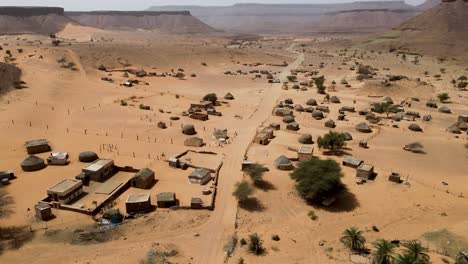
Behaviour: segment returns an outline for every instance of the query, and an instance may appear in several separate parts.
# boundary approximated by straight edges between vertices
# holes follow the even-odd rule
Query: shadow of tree
[[[352,151],[352,149],[348,148],[341,148],[343,149],[331,150],[327,150],[323,151],[323,154],[326,156],[337,156],[339,157],[351,155],[352,154],[348,151]]]
[[[0,255],[6,250],[15,250],[21,248],[25,244],[30,241],[34,238],[35,233],[31,232],[27,226],[19,226],[15,227],[0,227]]]
[[[12,197],[4,190],[1,190],[0,188],[0,218],[4,218],[9,216],[10,215],[14,212],[12,206],[13,208],[14,201]]]
[[[264,191],[267,192],[271,190],[276,190],[276,188],[273,184],[268,181],[264,180],[258,180],[254,182],[254,185],[255,187]]]
[[[265,208],[258,198],[252,197],[250,197],[240,203],[239,204],[239,205],[241,208],[250,212],[258,211],[259,212],[264,210]]]
[[[320,204],[319,207],[324,210],[326,211],[333,212],[348,212],[352,211],[358,207],[360,206],[359,202],[354,194],[350,192],[349,191],[345,186],[342,191],[335,196],[336,200],[334,203],[329,206],[324,206]]]

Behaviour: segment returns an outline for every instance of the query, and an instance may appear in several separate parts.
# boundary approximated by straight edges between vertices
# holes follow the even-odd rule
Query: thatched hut
[[[329,113],[330,111],[328,106],[326,106],[320,105],[316,107],[316,111],[317,110],[324,112]]]
[[[96,160],[100,158],[98,156],[95,152],[89,151],[84,151],[79,154],[79,161],[84,163],[88,163],[96,161]]]
[[[287,116],[283,117],[283,122],[287,123],[291,123],[295,121],[294,117],[290,116]]]
[[[309,107],[305,107],[304,110],[306,112],[311,113],[316,109],[314,107],[310,106]]]
[[[347,132],[344,132],[343,135],[344,135],[344,139],[345,141],[349,141],[353,140],[353,138],[351,134]]]
[[[312,117],[317,120],[320,120],[324,118],[324,116],[323,112],[318,110],[314,110],[312,113]]]
[[[293,104],[293,100],[290,98],[288,98],[284,100],[285,105],[286,104],[290,104],[289,105]]]
[[[213,138],[218,139],[227,139],[228,137],[228,130],[226,129],[215,129],[213,133]]]
[[[291,161],[286,157],[282,155],[275,159],[274,163],[276,167],[277,168],[281,170],[289,170],[293,169],[293,165]]]
[[[342,102],[340,100],[337,96],[333,96],[330,98],[330,102],[338,104]]]
[[[313,144],[313,140],[312,135],[308,134],[305,134],[300,137],[299,136],[298,142],[302,144]]]
[[[325,127],[332,128],[334,128],[336,126],[334,121],[331,119],[327,120],[325,123]]]
[[[167,127],[166,123],[164,122],[158,122],[157,127],[161,129],[166,129]]]
[[[366,124],[365,122],[362,122],[358,124],[355,128],[358,132],[365,133],[371,133],[372,131],[371,127]]]
[[[415,123],[413,123],[409,125],[408,128],[410,130],[416,132],[422,132],[422,128],[417,124]]]
[[[452,125],[448,127],[447,130],[449,132],[455,134],[461,134],[461,130],[455,125]]]
[[[229,92],[224,96],[224,99],[229,100],[234,100],[235,99],[233,95]]]
[[[447,108],[449,107],[443,106],[439,108],[438,111],[438,112],[443,113],[449,114],[451,113],[451,109]]]
[[[304,111],[304,107],[302,105],[298,104],[296,105],[295,106],[295,110],[299,112],[303,112]]]
[[[317,106],[317,101],[314,99],[309,99],[306,103],[307,105],[312,106]]]
[[[30,172],[37,171],[42,169],[46,167],[46,165],[44,159],[41,158],[34,155],[29,155],[21,164],[23,171]]]
[[[300,128],[299,124],[295,122],[291,122],[293,123],[289,123],[286,128],[288,130],[294,131],[298,131]]]
[[[186,135],[195,135],[197,133],[194,126],[190,124],[186,125],[182,128],[182,133]]]
[[[387,98],[386,96],[383,100],[384,103],[393,104],[394,104],[394,102],[392,98],[387,96]]]

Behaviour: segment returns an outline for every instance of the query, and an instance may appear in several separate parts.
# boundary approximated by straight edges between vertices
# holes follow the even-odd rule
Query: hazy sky
[[[297,0],[292,1],[288,0],[0,0],[0,6],[5,5],[9,6],[13,5],[18,6],[59,6],[63,7],[67,10],[142,10],[147,8],[152,5],[230,5],[236,3],[289,3],[331,3],[354,2],[359,0]],[[415,5],[424,2],[424,0],[406,0],[406,3]],[[367,1],[365,0],[360,0],[361,1]]]

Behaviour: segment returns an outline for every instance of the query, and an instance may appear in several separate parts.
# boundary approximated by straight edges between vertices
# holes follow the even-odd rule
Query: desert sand
[[[390,51],[387,45],[368,45],[350,36],[326,34],[287,36],[275,35],[259,36],[247,41],[223,33],[187,35],[161,31],[110,31],[71,23],[55,34],[62,44],[54,47],[48,35],[0,35],[1,56],[11,53],[6,72],[11,76],[0,83],[9,89],[0,93],[0,171],[12,170],[17,178],[1,188],[13,201],[5,214],[0,215],[0,229],[17,228],[12,237],[0,236],[0,263],[149,263],[154,253],[165,248],[177,252],[167,257],[170,263],[236,263],[242,257],[246,263],[372,263],[370,255],[359,256],[351,253],[339,240],[345,228],[355,226],[363,230],[368,243],[380,238],[391,240],[421,240],[429,249],[432,263],[444,263],[442,259],[453,261],[443,246],[424,237],[429,232],[444,230],[459,236],[462,248],[468,245],[467,195],[468,155],[466,130],[457,135],[446,131],[460,116],[468,114],[468,98],[465,90],[454,87],[451,81],[468,74],[468,64],[464,52],[458,57],[451,57],[452,51],[439,55],[424,52],[419,41],[414,54],[408,47]],[[96,232],[94,238],[84,239],[76,234],[84,231],[96,231],[101,214],[94,216],[53,208],[54,219],[42,221],[35,218],[34,205],[47,196],[47,189],[64,179],[74,178],[86,164],[77,161],[81,151],[94,151],[102,158],[113,159],[116,165],[152,169],[158,180],[149,190],[130,188],[118,196],[110,206],[126,215],[125,201],[130,194],[150,194],[152,204],[156,206],[156,194],[175,191],[180,206],[190,206],[191,197],[201,197],[205,205],[211,203],[211,197],[200,194],[206,186],[216,187],[216,197],[213,210],[174,209],[158,208],[150,213],[130,217],[112,229]],[[275,169],[274,160],[281,155],[295,159],[300,135],[311,134],[314,142],[330,130],[350,133],[354,138],[346,144],[343,155],[331,155],[314,144],[314,156],[323,159],[329,158],[341,163],[344,156],[351,155],[375,166],[376,178],[358,185],[354,169],[341,165],[347,191],[340,194],[332,207],[309,205],[298,194],[288,172]],[[379,113],[381,121],[372,125],[372,133],[359,133],[354,127],[366,119],[357,113],[388,96],[408,110],[431,116],[432,120],[394,121]],[[70,153],[70,163],[66,166],[49,166],[37,172],[24,172],[19,165],[26,156],[25,140],[49,139],[52,150]],[[240,168],[244,158],[269,167],[264,176],[265,185],[255,189],[254,203],[241,206],[232,194],[235,183],[250,179]],[[313,99],[330,110],[322,120],[315,120],[309,112],[294,111],[295,120],[301,126],[299,131],[288,131],[281,117],[272,115],[275,106],[286,99],[306,107],[307,100]],[[217,185],[212,180],[208,185],[190,184],[187,177],[193,169],[182,170],[169,167],[167,159],[187,150],[194,150],[180,160],[215,171],[221,163]],[[221,103],[216,108],[222,116],[209,115],[208,121],[195,120],[182,113],[208,93],[216,93]],[[339,98],[341,103],[331,103],[312,86],[304,89],[282,88],[290,75],[297,71],[298,83],[310,81],[309,73],[315,71],[317,76],[324,76],[328,94]],[[253,233],[258,233],[264,241],[266,252],[263,256],[254,256],[238,243],[233,252],[226,253],[226,249],[233,236],[246,239]],[[108,197],[94,192],[107,183],[94,183],[85,189],[90,193],[72,204],[89,208]],[[268,145],[253,144],[256,133],[273,122],[282,125]],[[183,142],[191,136],[182,134],[182,126],[192,124],[205,145],[201,147],[186,147]],[[439,93],[448,93],[450,100],[437,105],[449,107],[452,113],[448,114],[426,107],[426,102],[437,98]],[[372,79],[357,80],[356,64],[371,66],[376,70]],[[425,147],[422,153],[405,152],[402,147],[413,142],[419,142]],[[227,129],[228,140],[223,144],[213,138],[214,129]],[[346,121],[338,121],[339,108],[352,105],[357,112],[346,113]],[[133,176],[131,172],[120,172],[107,181],[124,182]],[[388,181],[390,173],[400,173],[403,183],[399,184]],[[281,83],[269,83],[264,73],[258,79],[257,72],[266,71]],[[407,128],[412,123],[419,124],[424,132],[413,132]],[[324,126],[327,119],[335,120],[336,127],[332,129]],[[130,79],[140,81],[132,87],[122,85]],[[155,75],[138,77],[134,74],[141,70]],[[25,83],[21,89],[13,87],[18,78]],[[360,140],[367,140],[369,148],[358,147]],[[317,220],[311,220],[307,213],[315,210]],[[223,97],[230,92],[235,99],[226,101]],[[389,75],[405,78],[388,82]],[[177,72],[183,72],[184,78],[171,77]],[[37,154],[46,160],[50,152]],[[272,235],[279,235],[280,241],[271,240]],[[149,106],[151,110],[142,110],[140,105]],[[168,128],[157,127],[163,121]]]

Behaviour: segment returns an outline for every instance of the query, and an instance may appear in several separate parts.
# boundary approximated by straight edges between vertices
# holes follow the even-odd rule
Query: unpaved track
[[[272,84],[270,88],[263,93],[263,97],[257,111],[247,120],[240,120],[237,131],[238,136],[234,140],[233,144],[229,145],[225,150],[228,154],[221,169],[215,210],[207,223],[201,229],[200,246],[199,259],[196,263],[216,264],[223,263],[225,257],[224,246],[228,241],[230,237],[234,234],[237,208],[237,202],[232,195],[233,187],[235,183],[242,180],[241,163],[244,158],[244,154],[249,146],[254,136],[259,125],[265,121],[270,115],[280,96],[282,84]],[[298,55],[295,61],[283,70],[279,77],[281,81],[285,81],[291,70],[301,65],[304,60],[304,54],[293,51],[295,45],[293,43],[287,50]]]

